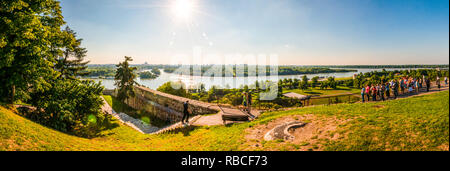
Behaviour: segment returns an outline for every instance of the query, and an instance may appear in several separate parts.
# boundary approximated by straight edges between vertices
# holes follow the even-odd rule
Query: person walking
[[[183,113],[182,124],[187,124],[185,125],[189,124],[189,111],[188,107],[189,105],[189,101],[187,101],[183,103]]]

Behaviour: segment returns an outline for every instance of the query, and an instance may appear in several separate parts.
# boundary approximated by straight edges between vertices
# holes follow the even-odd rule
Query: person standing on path
[[[440,77],[437,77],[436,84],[438,88],[439,92],[440,91],[441,85],[440,81]]]
[[[426,91],[429,92],[431,84],[431,82],[429,78],[426,78],[426,82],[425,80],[426,84],[426,88],[427,86]]]
[[[385,91],[385,87],[383,83],[379,85],[380,89],[380,92],[379,93],[382,100],[383,101],[385,101],[385,96],[384,98]]]
[[[189,101],[187,101],[183,103],[183,113],[182,124],[189,124],[189,111],[188,107],[189,105]]]
[[[243,103],[244,111],[248,110],[247,109],[247,94],[245,91],[243,94]]]
[[[394,80],[392,88],[394,92],[394,99],[397,99],[398,95],[398,90],[399,86],[398,88],[398,83],[399,82],[395,81]]]
[[[252,96],[251,92],[248,92],[247,96],[249,97],[247,97],[248,103],[248,113],[251,114],[251,110],[252,100]]]
[[[401,78],[400,81],[400,89],[402,92],[403,94],[404,88],[404,84],[403,86],[404,82],[403,78]]]
[[[365,87],[362,87],[361,92],[361,96],[363,104],[365,101]]]
[[[386,94],[386,99],[389,99],[390,97],[390,84],[388,83],[385,84]]]
[[[417,95],[419,93],[420,85],[419,80],[416,80],[415,83],[415,88]]]
[[[367,97],[367,101],[370,101],[370,84],[368,84],[365,89],[366,92],[365,93]]]
[[[445,86],[448,86],[448,78],[446,77],[445,76],[444,81]]]
[[[376,86],[372,86],[372,90],[371,88],[372,92],[372,101],[377,101],[377,97],[376,99],[377,95],[377,90]]]

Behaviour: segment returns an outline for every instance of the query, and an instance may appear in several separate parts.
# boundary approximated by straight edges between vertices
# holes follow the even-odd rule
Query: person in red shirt
[[[370,101],[370,87],[371,89],[370,84],[368,84],[365,89],[366,92],[365,93],[367,97],[367,101]]]
[[[371,91],[372,89],[372,97],[373,101],[374,101],[378,100],[376,99],[377,95],[377,90],[375,86],[372,86]]]

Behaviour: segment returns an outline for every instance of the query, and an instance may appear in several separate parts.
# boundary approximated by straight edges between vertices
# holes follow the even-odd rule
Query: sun
[[[196,8],[194,0],[174,0],[171,5],[172,11],[175,17],[178,19],[186,21],[192,19],[195,8]]]

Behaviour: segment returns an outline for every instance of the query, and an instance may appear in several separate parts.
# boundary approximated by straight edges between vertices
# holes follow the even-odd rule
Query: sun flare
[[[192,17],[193,13],[195,9],[195,4],[193,0],[174,0],[171,6],[173,14],[174,14],[177,19],[186,20],[190,20]]]

